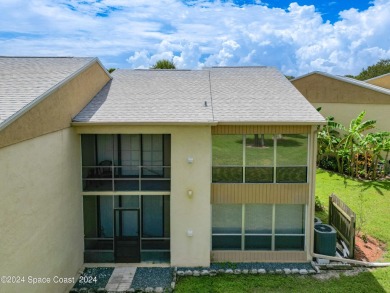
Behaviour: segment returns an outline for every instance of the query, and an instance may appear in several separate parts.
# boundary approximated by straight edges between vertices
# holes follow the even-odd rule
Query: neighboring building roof
[[[266,67],[225,67],[200,70],[116,70],[113,74],[113,80],[103,88],[101,92],[74,118],[73,122],[86,123],[172,123],[181,124],[185,123],[268,124],[315,124],[322,123],[326,121],[284,76],[274,68]]]
[[[318,71],[314,71],[314,72],[309,73],[296,78],[291,80],[291,82],[304,78],[311,75],[316,75],[316,74],[324,76],[330,78],[349,83],[354,85],[359,86],[375,91],[389,95],[390,95],[390,90],[385,88],[368,83],[366,81],[362,81],[347,77],[342,76],[334,75],[327,73]]]
[[[390,77],[390,73],[388,73],[378,76],[365,80],[365,82],[369,82],[372,81],[379,79],[385,78],[386,77]]]
[[[99,59],[95,58],[55,57],[0,57],[0,130],[8,125],[17,118],[35,105],[68,80]]]

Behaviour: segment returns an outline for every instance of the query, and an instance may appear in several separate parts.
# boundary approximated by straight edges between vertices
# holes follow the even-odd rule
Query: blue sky
[[[320,13],[324,21],[329,21],[333,23],[341,19],[339,17],[339,12],[353,8],[362,11],[373,5],[373,1],[351,0],[302,0],[298,1],[284,0],[267,0],[263,1],[249,0],[234,0],[233,3],[240,6],[251,5],[264,5],[270,8],[281,8],[287,10],[289,6],[292,2],[296,2],[300,5],[314,5],[316,12]],[[185,2],[191,3],[191,1],[182,1]]]
[[[357,74],[363,68],[375,63],[380,59],[390,58],[390,0],[357,1],[347,0],[304,0],[293,2],[285,0],[221,0],[217,1],[195,0],[162,0],[156,1],[128,0],[1,0],[0,5],[0,55],[37,56],[98,56],[106,67],[125,68],[148,68],[158,60],[164,58],[173,60],[178,68],[197,69],[206,66],[242,66],[265,65],[277,67],[286,74],[297,76],[316,70],[337,74]]]

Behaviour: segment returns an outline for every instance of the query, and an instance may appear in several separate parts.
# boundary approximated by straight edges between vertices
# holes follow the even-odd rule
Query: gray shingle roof
[[[64,80],[91,62],[94,58],[55,57],[54,57],[0,57],[0,127],[5,125],[11,119],[16,116],[29,105],[34,102],[51,89],[55,87]]]
[[[122,70],[118,69],[112,73],[113,78],[74,119],[77,122],[123,122],[146,123],[209,123],[213,121],[211,105],[209,81],[209,71],[158,70]]]
[[[233,68],[214,68],[202,70],[187,71],[179,70],[116,70],[113,74],[113,80],[74,118],[74,122],[111,123],[237,123],[249,124],[258,123],[324,123],[324,119],[286,78],[276,68],[264,67]]]
[[[211,85],[213,101],[214,119],[220,123],[282,123],[286,122],[303,123],[311,122],[315,123],[324,121],[324,119],[302,95],[276,68],[270,67],[251,67],[223,68],[211,68]]]

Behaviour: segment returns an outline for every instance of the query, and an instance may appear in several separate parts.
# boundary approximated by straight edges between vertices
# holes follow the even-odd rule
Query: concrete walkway
[[[137,267],[116,267],[113,272],[105,288],[108,291],[114,292],[117,291],[124,291],[129,290],[133,280]]]

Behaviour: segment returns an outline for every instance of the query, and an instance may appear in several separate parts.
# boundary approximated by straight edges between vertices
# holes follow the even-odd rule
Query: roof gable
[[[382,75],[366,80],[364,81],[367,83],[382,87],[390,90],[390,73],[389,73]]]
[[[318,75],[323,76],[343,82],[358,86],[384,94],[390,95],[390,90],[367,82],[368,81],[362,81],[347,77],[337,75],[333,75],[328,73],[318,71],[314,71],[314,72],[309,73],[296,78],[290,81],[294,84],[295,81],[301,80],[314,75]]]
[[[55,57],[54,57],[0,57],[0,129],[4,128],[21,115],[30,109],[37,103],[62,84],[95,62],[97,62],[96,58]]]

